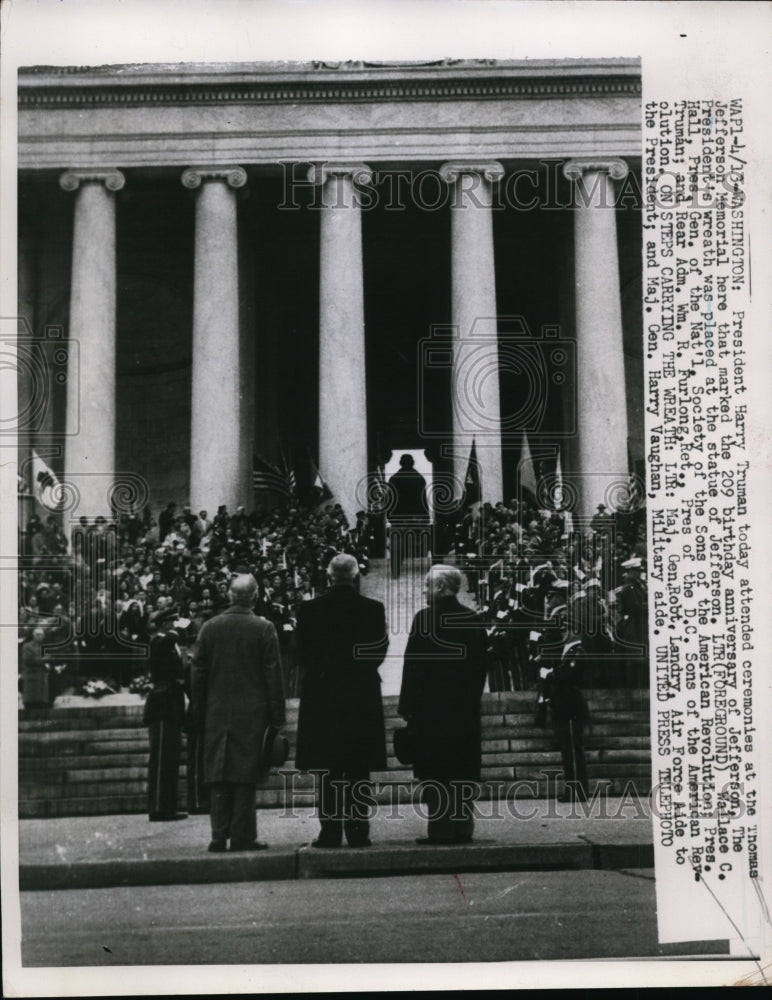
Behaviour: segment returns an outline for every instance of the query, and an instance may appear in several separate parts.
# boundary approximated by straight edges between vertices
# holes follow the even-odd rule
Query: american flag
[[[253,465],[253,486],[256,491],[270,491],[288,498],[293,494],[286,475],[278,468],[260,456],[256,456]]]
[[[284,475],[289,492],[292,497],[297,497],[297,482],[294,470],[282,452],[282,460]]]

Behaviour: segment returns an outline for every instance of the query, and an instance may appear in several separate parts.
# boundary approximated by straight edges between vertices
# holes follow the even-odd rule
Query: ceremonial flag
[[[282,452],[282,461],[285,478],[290,495],[294,498],[297,497],[297,483],[294,470],[291,466]]]
[[[312,501],[316,506],[332,498],[334,493],[327,485],[323,479],[319,470],[313,461],[309,452],[308,456],[311,472],[311,493]]]
[[[260,456],[256,456],[253,465],[253,486],[255,490],[270,491],[276,493],[287,499],[290,495],[290,488],[285,474],[279,469]]]
[[[476,442],[473,438],[464,483],[464,494],[465,504],[468,509],[474,504],[480,502],[481,496],[479,466],[476,453]]]
[[[558,450],[557,460],[555,474],[556,483],[554,493],[554,505],[557,510],[562,510],[564,501],[563,481],[560,450]],[[564,532],[569,535],[573,530],[573,523],[572,512],[567,509],[563,509],[563,518]]]
[[[523,428],[520,455],[520,459],[518,467],[518,480],[522,492],[531,494],[530,498],[535,504],[537,496],[537,482],[535,469],[531,454],[528,439],[525,430]]]
[[[61,488],[60,483],[54,472],[40,457],[34,449],[32,455],[32,465],[33,491],[37,500],[48,509],[54,511],[60,507],[61,500],[57,500],[57,495],[61,495]]]
[[[371,500],[371,510],[377,513],[384,513],[386,506],[386,500],[388,493],[388,489],[384,465],[381,463],[377,463],[375,469],[375,486]]]

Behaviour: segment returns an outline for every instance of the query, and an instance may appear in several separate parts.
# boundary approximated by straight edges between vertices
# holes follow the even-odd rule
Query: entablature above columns
[[[131,67],[69,72],[58,70],[19,72],[18,166],[28,171],[118,163],[123,167],[180,166],[201,162],[215,165],[334,161],[445,161],[459,159],[506,160],[641,156],[640,64],[634,60],[587,60],[500,64],[488,60],[458,64],[443,61],[417,66],[346,65],[332,69],[317,65],[280,67]]]

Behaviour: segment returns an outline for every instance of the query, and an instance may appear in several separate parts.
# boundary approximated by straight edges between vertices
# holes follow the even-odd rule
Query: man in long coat
[[[418,612],[412,624],[406,649],[398,712],[407,721],[414,738],[414,774],[424,783],[423,801],[428,813],[428,837],[419,839],[420,843],[464,843],[472,840],[473,820],[470,798],[481,775],[481,698],[485,681],[486,634],[483,622],[477,614],[458,600],[462,577],[459,570],[452,566],[434,565],[426,576],[427,606]]]
[[[367,810],[352,788],[358,782],[369,781],[371,771],[386,768],[385,730],[378,667],[385,657],[388,646],[384,605],[357,594],[358,568],[356,557],[338,553],[327,567],[332,589],[320,597],[301,605],[297,613],[296,648],[301,673],[296,768],[320,772],[319,807],[321,830],[314,847],[340,847],[344,831],[350,847],[370,845]]]
[[[212,834],[210,851],[224,851],[229,839],[231,850],[258,850],[265,846],[257,841],[256,785],[264,770],[262,743],[267,725],[281,727],[285,721],[285,704],[277,637],[273,624],[254,614],[252,607],[257,591],[257,583],[250,574],[234,577],[229,588],[230,607],[204,624],[200,632],[193,660],[191,681],[192,723],[204,725],[205,778],[211,789],[210,817]]]

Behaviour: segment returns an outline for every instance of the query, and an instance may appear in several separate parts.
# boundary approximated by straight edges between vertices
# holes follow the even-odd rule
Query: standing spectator
[[[402,563],[406,556],[425,558],[429,545],[429,519],[426,495],[426,480],[414,467],[414,459],[410,454],[403,454],[400,459],[400,469],[388,481],[389,491],[394,500],[394,506],[387,514],[390,524],[390,560],[392,577],[397,578],[400,574]]]
[[[174,525],[176,504],[170,500],[165,510],[160,513],[158,520],[158,537],[159,543],[162,543],[166,537],[171,531]]]
[[[150,643],[150,669],[152,688],[146,700],[143,718],[149,729],[150,743],[149,784],[149,818],[152,823],[184,819],[188,814],[177,811],[177,790],[182,731],[185,710],[183,662],[177,642],[178,635],[169,625],[178,616],[175,608],[165,607],[152,615],[150,624],[158,628]]]
[[[31,638],[26,641],[22,647],[22,699],[25,708],[47,708],[49,704],[49,665],[44,659],[42,646],[45,635],[45,630],[39,626],[33,629]]]
[[[228,840],[232,851],[258,850],[268,846],[257,841],[256,786],[263,770],[262,743],[267,727],[284,725],[285,707],[276,631],[271,623],[256,616],[252,610],[257,590],[257,583],[251,575],[239,575],[232,580],[229,591],[230,607],[203,625],[194,655],[191,681],[192,725],[204,728],[205,779],[210,786],[212,840],[208,850],[215,852],[225,851]]]
[[[412,624],[406,649],[398,711],[412,732],[415,746],[413,767],[416,777],[426,782],[423,801],[428,811],[428,837],[419,839],[419,843],[464,843],[471,842],[474,822],[469,797],[465,794],[470,782],[479,782],[481,770],[481,701],[485,680],[486,632],[480,617],[458,600],[462,579],[460,571],[452,566],[434,565],[426,576],[427,606],[417,613]]]
[[[194,724],[193,719],[191,694],[193,657],[195,641],[202,622],[197,625],[191,620],[182,637],[181,649],[185,673],[185,691],[189,700],[185,716],[186,746],[186,779],[187,807],[189,814],[208,814],[210,810],[210,788],[206,782],[205,757],[205,740],[203,724]]]
[[[297,654],[301,677],[296,763],[299,770],[322,770],[319,793],[320,834],[313,846],[323,848],[340,847],[344,832],[349,847],[370,846],[369,823],[366,811],[351,790],[357,782],[368,781],[372,770],[386,768],[385,730],[378,667],[384,659],[388,645],[384,605],[357,594],[359,570],[356,558],[347,554],[337,554],[327,567],[332,589],[320,597],[302,604],[297,613]]]
[[[558,798],[559,801],[587,801],[588,778],[584,748],[584,731],[589,721],[589,711],[586,700],[579,686],[581,676],[583,651],[579,640],[574,640],[566,646],[560,661],[545,679],[545,694],[550,703],[555,739],[561,754],[566,789]]]

